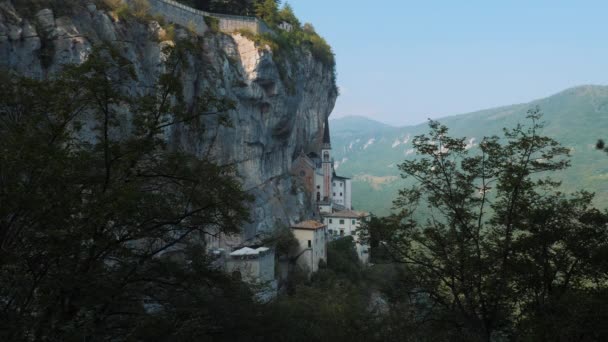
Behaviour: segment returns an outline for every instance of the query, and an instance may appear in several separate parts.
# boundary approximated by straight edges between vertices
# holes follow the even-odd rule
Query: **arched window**
[[[324,161],[329,161],[329,152],[324,152]]]
[[[320,196],[321,198],[320,193],[321,192],[317,192],[317,197],[316,195],[317,199],[317,202],[321,201],[320,200]]]

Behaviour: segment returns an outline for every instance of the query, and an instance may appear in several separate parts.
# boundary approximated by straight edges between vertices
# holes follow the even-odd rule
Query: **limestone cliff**
[[[319,62],[305,49],[296,52],[291,60],[283,61],[282,67],[291,80],[289,88],[281,79],[278,66],[271,51],[257,47],[253,42],[238,34],[213,33],[208,30],[203,36],[193,37],[199,49],[192,54],[188,68],[181,76],[186,99],[207,89],[234,100],[237,108],[229,113],[234,127],[217,127],[210,118],[204,131],[194,131],[175,127],[168,137],[173,144],[178,144],[201,156],[207,153],[219,163],[234,165],[245,189],[250,189],[256,200],[252,207],[252,223],[244,227],[244,238],[250,238],[258,232],[272,230],[277,222],[290,223],[311,216],[312,210],[304,193],[298,189],[288,172],[293,158],[302,150],[309,151],[315,149],[326,118],[332,110],[337,96],[337,89],[334,83],[333,70]],[[56,16],[50,9],[27,15],[18,13],[8,1],[0,2],[0,70],[12,70],[22,74],[38,78],[50,77],[68,63],[80,63],[86,60],[94,45],[104,41],[113,44],[134,64],[139,80],[133,85],[134,91],[153,85],[162,68],[162,46],[171,42],[161,42],[162,28],[157,22],[118,18],[84,0],[70,15]],[[176,36],[192,34],[178,27]]]

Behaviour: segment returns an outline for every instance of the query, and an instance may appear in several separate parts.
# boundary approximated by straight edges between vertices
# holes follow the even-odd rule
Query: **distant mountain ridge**
[[[597,204],[603,207],[608,207],[608,157],[593,148],[597,138],[608,137],[608,86],[585,85],[567,89],[554,95],[527,103],[505,106],[458,115],[448,116],[437,120],[449,127],[451,135],[465,137],[473,149],[483,136],[500,135],[503,127],[512,127],[518,123],[524,123],[527,110],[538,105],[544,114],[543,120],[546,125],[542,134],[555,138],[563,145],[571,149],[572,167],[557,175],[563,182],[563,189],[569,192],[583,189],[596,192]],[[366,195],[356,196],[353,205],[358,209],[371,211],[381,215],[388,214],[398,189],[406,184],[400,179],[397,165],[405,159],[414,157],[411,140],[416,135],[428,132],[427,124],[399,127],[390,126],[365,117],[344,117],[330,121],[334,156],[341,174],[353,176],[353,191]]]
[[[398,127],[393,126],[362,116],[348,116],[330,120],[330,124],[332,137],[336,136],[352,134],[368,133],[376,131],[398,129]]]

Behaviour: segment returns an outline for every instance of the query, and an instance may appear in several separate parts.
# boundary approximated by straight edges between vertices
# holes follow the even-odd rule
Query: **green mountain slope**
[[[514,105],[448,117],[438,120],[450,128],[451,135],[468,138],[473,147],[485,136],[500,135],[503,127],[512,127],[519,122],[524,123],[527,110],[538,105],[543,112],[546,125],[543,134],[553,137],[563,145],[571,149],[572,167],[556,175],[563,181],[564,191],[574,191],[583,189],[595,192],[597,204],[601,207],[608,207],[608,156],[594,149],[596,139],[608,136],[608,86],[583,86],[569,89],[547,98],[524,104]],[[406,184],[399,176],[397,165],[405,159],[414,157],[411,140],[414,136],[428,132],[427,124],[405,127],[394,127],[359,117],[346,117],[330,121],[334,154],[339,174],[353,177],[353,206],[358,209],[371,211],[379,215],[384,215],[389,213],[398,189]]]

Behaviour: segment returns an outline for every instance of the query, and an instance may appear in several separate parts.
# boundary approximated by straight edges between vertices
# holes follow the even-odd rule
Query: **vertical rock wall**
[[[186,98],[190,99],[208,89],[221,96],[227,96],[236,102],[237,108],[229,114],[234,127],[218,126],[213,118],[206,118],[204,130],[176,127],[168,134],[171,141],[202,157],[208,155],[220,164],[234,165],[245,189],[250,190],[257,200],[252,206],[252,223],[243,227],[243,238],[248,239],[263,231],[271,231],[279,224],[289,224],[312,215],[313,210],[306,195],[289,175],[292,160],[301,151],[316,151],[325,120],[334,107],[337,93],[332,70],[318,61],[306,50],[299,51],[281,66],[292,81],[293,88],[288,89],[279,75],[279,67],[268,49],[259,49],[253,42],[242,36],[208,32],[202,36],[189,38],[197,40],[198,50],[192,54],[188,69],[181,75]],[[63,64],[84,62],[95,44],[106,42],[113,44],[134,64],[139,80],[133,86],[134,92],[153,84],[161,71],[162,47],[170,42],[159,42],[163,31],[158,23],[129,19],[121,20],[89,3],[74,9],[74,14],[57,18],[49,9],[27,16],[16,12],[8,1],[0,2],[0,68],[12,70],[32,77],[45,78],[60,70]],[[185,29],[177,29],[177,37],[184,37],[188,35]]]

